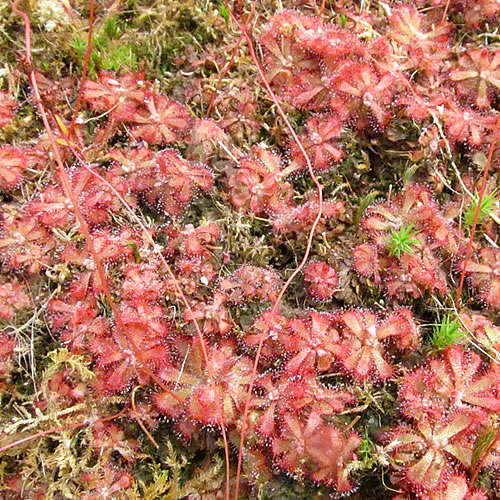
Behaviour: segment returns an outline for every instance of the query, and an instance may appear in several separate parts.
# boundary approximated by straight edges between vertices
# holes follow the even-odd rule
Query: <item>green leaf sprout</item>
[[[495,205],[498,201],[497,197],[498,189],[495,190],[484,196],[481,201],[481,205],[479,209],[479,213],[477,223],[480,224],[487,217],[491,214],[495,207]],[[464,213],[464,224],[469,227],[473,225],[476,210],[478,206],[479,200],[479,196],[476,191],[472,200],[471,204]]]
[[[414,254],[413,245],[420,243],[420,241],[416,239],[411,239],[419,234],[419,231],[413,231],[413,224],[408,224],[410,225],[401,227],[399,231],[392,229],[391,232],[391,236],[388,244],[389,256],[395,256],[400,260],[401,255],[405,253],[413,255]]]
[[[439,324],[434,324],[433,334],[430,342],[439,350],[445,349],[451,345],[461,341],[465,334],[456,318],[452,319],[449,315],[445,315]]]

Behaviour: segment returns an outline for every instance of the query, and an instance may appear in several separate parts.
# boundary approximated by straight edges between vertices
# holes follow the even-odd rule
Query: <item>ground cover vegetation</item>
[[[298,499],[345,498],[362,499],[487,500],[500,496],[500,191],[500,4],[494,0],[340,1],[302,0],[167,1],[20,0],[0,6],[0,497],[8,499]]]

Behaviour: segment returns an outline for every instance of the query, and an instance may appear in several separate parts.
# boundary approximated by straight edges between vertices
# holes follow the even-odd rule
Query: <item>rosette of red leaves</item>
[[[365,379],[372,377],[376,379],[385,380],[391,377],[394,372],[394,368],[388,361],[390,344],[398,350],[413,349],[418,345],[420,337],[419,327],[416,323],[410,310],[400,308],[381,319],[377,314],[370,311],[359,309],[338,313],[337,320],[342,332],[341,344],[344,349],[340,360],[345,369],[355,377],[359,379]]]
[[[473,417],[460,413],[450,415],[437,420],[427,416],[422,417],[413,425],[402,425],[389,432],[387,438],[387,449],[395,462],[396,468],[402,476],[406,486],[416,492],[429,494],[432,490],[443,490],[451,476],[459,470],[468,471],[472,462],[472,457],[476,435],[474,431]]]
[[[320,414],[312,411],[306,421],[300,419],[292,412],[284,414],[281,436],[272,441],[272,452],[279,467],[293,474],[305,476],[333,487],[339,492],[348,492],[354,487],[349,478],[347,466],[351,461],[356,460],[356,451],[362,439],[352,432],[343,432],[334,426],[326,424]]]
[[[317,300],[330,300],[337,290],[338,282],[338,277],[335,269],[323,261],[317,261],[308,264],[304,271],[304,281],[308,283],[307,290],[310,296]]]
[[[491,372],[478,354],[468,350],[463,345],[456,345],[445,350],[439,358],[430,360],[423,366],[406,375],[401,384],[400,397],[403,402],[403,414],[418,419],[426,415],[438,419],[450,412],[454,414],[462,413],[474,417],[476,422],[485,423],[488,415],[500,412],[500,390],[496,373]]]

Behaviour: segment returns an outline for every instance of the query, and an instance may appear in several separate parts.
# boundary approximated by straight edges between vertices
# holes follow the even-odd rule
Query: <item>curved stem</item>
[[[326,0],[322,0],[322,1],[318,14],[319,17],[321,17],[323,16],[326,4]]]
[[[323,192],[322,187],[314,173],[311,161],[304,147],[283,110],[266,77],[264,71],[257,58],[252,40],[246,29],[246,27],[239,22],[230,8],[227,0],[225,0],[225,4],[232,19],[238,26],[246,40],[249,48],[251,57],[261,79],[279,114],[285,123],[305,159],[309,173],[317,189],[318,195],[318,210],[313,224],[310,230],[305,253],[300,263],[286,281],[272,307],[270,316],[273,317],[276,312],[283,297],[290,284],[297,275],[304,267],[309,257],[316,228],[321,218],[323,209]],[[244,442],[247,425],[252,393],[257,373],[257,369],[265,337],[261,336],[257,349],[246,399],[240,432],[240,443],[238,457],[235,492],[234,499],[238,500],[243,453]]]
[[[71,201],[75,215],[80,225],[80,231],[83,235],[97,269],[102,289],[113,313],[118,329],[121,333],[125,332],[125,327],[115,303],[111,295],[107,282],[106,274],[99,255],[96,250],[89,228],[78,204],[77,197],[71,186],[54,134],[48,120],[48,117],[42,102],[32,63],[31,40],[31,26],[29,18],[25,12],[19,10],[18,6],[19,0],[15,0],[12,7],[13,11],[23,18],[25,26],[25,32],[26,60],[31,69],[29,77],[33,90],[34,97],[55,158],[58,169],[58,176],[65,194]],[[162,389],[171,393],[165,385],[147,366],[143,364],[143,369]],[[140,352],[132,339],[128,339],[135,354],[140,360]],[[66,141],[73,153],[77,152],[71,145],[71,140],[66,136]]]
[[[450,4],[450,0],[447,0],[443,14],[441,22],[443,22],[445,21],[447,17],[448,11]]]
[[[467,245],[466,252],[462,267],[455,305],[458,313],[460,311],[461,303],[461,299],[465,278],[466,268],[472,252],[472,245],[474,238],[479,218],[480,211],[484,194],[486,188],[489,169],[491,164],[496,143],[498,139],[500,128],[500,115],[498,115],[493,133],[493,136],[491,141],[487,161],[483,173],[480,191],[472,225],[469,240]]]
[[[137,385],[133,390],[131,396],[131,402],[132,408],[135,414],[135,418],[137,422],[145,434],[152,443],[157,449],[159,449],[159,445],[147,429],[143,423],[137,411],[136,405],[135,402],[135,392],[143,386]]]
[[[226,431],[224,425],[221,425],[221,431],[223,439],[224,446],[225,462],[226,473],[225,488],[225,494],[226,500],[230,500],[230,467],[229,446]]]
[[[207,345],[198,322],[196,319],[191,306],[180,285],[174,273],[143,223],[120,193],[105,179],[91,168],[72,144],[70,140],[66,137],[68,146],[79,163],[84,168],[92,175],[103,183],[118,199],[129,214],[140,227],[147,240],[152,246],[153,251],[158,255],[183,303],[189,313],[199,338],[203,357],[206,364],[210,385],[215,388],[215,379],[209,361]],[[228,500],[230,496],[229,483],[229,449],[226,436],[224,419],[222,413],[219,424],[221,426],[224,443],[224,448],[226,459],[226,497]],[[151,378],[166,392],[180,402],[185,402],[162,383],[148,367],[144,366]],[[60,130],[61,134],[65,137],[64,131]],[[133,344],[134,349],[138,348]]]
[[[79,90],[75,107],[75,110],[70,124],[69,129],[68,135],[71,136],[78,114],[80,110],[83,94],[84,85],[86,81],[92,48],[93,35],[94,19],[94,0],[89,0],[89,25],[88,32],[87,45]]]
[[[231,68],[236,56],[242,41],[244,38],[243,34],[241,34],[235,46],[231,57],[223,71],[218,80],[215,88],[212,93],[206,113],[205,118],[209,117],[215,102],[215,99],[219,90],[222,81],[227,74]],[[254,0],[252,5],[251,10],[246,19],[243,25],[246,27],[253,16],[256,6],[259,0]]]
[[[80,231],[85,237],[90,252],[96,265],[102,289],[107,299],[115,317],[116,322],[121,331],[125,328],[115,305],[108,287],[105,272],[96,249],[87,224],[79,207],[77,198],[72,188],[53,132],[49,123],[47,115],[42,102],[32,63],[31,42],[31,27],[29,18],[25,13],[18,9],[19,0],[15,0],[12,9],[23,18],[25,25],[26,60],[31,67],[29,77],[33,91],[36,104],[49,139],[50,145],[55,157],[58,170],[58,176],[65,193],[72,203],[74,212],[80,226]]]

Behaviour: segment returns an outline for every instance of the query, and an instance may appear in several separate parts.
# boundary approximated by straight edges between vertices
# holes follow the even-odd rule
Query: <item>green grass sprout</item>
[[[498,189],[495,190],[484,196],[483,197],[479,211],[478,224],[481,224],[483,220],[491,214],[495,207],[495,205],[498,201],[497,195],[498,193]],[[475,213],[479,202],[479,195],[476,191],[472,200],[471,204],[464,213],[464,222],[465,226],[469,227],[473,225]]]
[[[418,244],[420,241],[416,239],[411,239],[419,234],[419,231],[413,231],[413,224],[408,224],[410,225],[401,227],[399,231],[392,229],[391,232],[391,236],[388,244],[389,256],[395,256],[400,260],[401,255],[405,253],[413,255],[414,254],[413,245]]]
[[[450,315],[445,315],[439,324],[435,324],[434,327],[431,342],[438,350],[442,350],[462,340],[465,334],[457,320],[450,317]]]
[[[226,23],[227,24],[229,20],[229,12],[225,6],[224,4],[220,4],[218,8],[218,10],[221,15],[224,19]]]

